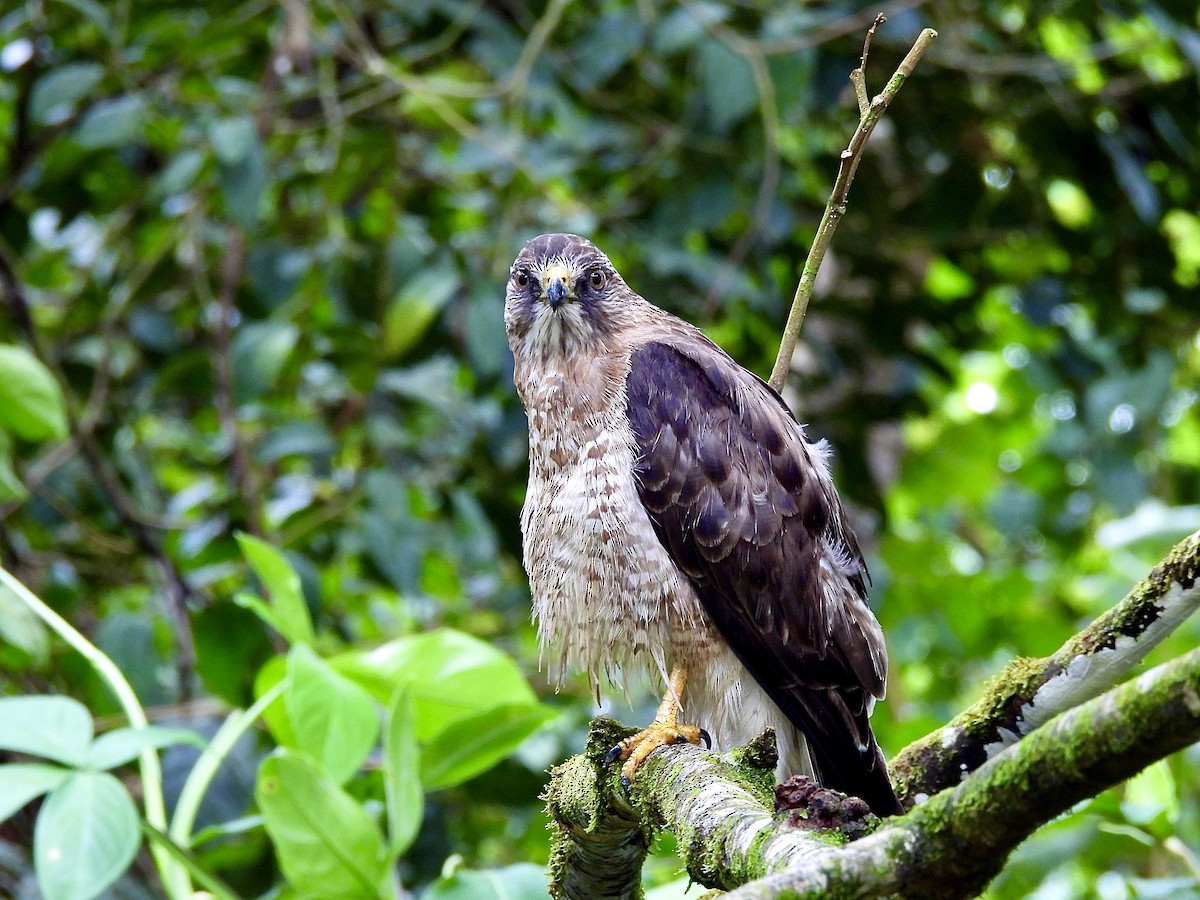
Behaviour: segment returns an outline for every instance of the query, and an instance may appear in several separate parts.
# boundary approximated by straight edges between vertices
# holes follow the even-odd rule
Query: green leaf
[[[6,431],[0,428],[0,503],[24,500],[29,493],[13,469],[12,450],[12,439]],[[0,632],[3,631],[3,617],[0,615]]]
[[[209,137],[216,157],[224,165],[235,165],[243,161],[253,150],[258,141],[258,136],[253,118],[249,116],[243,116],[217,120],[209,127]]]
[[[49,795],[38,816],[34,837],[34,861],[39,887],[46,900],[88,900],[100,894],[128,868],[140,844],[138,816],[130,795],[116,778],[107,773],[81,771],[73,774]]]
[[[78,102],[88,96],[104,76],[104,67],[94,62],[79,62],[63,64],[47,72],[36,82],[31,93],[29,113],[34,122],[41,125],[50,124],[63,118],[71,113]]]
[[[547,876],[543,868],[530,863],[519,863],[503,868],[477,871],[461,870],[439,878],[422,894],[423,900],[545,900],[548,896]]]
[[[363,688],[333,670],[306,645],[296,644],[287,657],[288,686],[285,695],[285,704],[295,737],[296,746],[322,765],[337,784],[342,784],[358,771],[379,737],[380,723],[375,702]]]
[[[279,745],[297,747],[297,739],[286,708],[284,696],[281,696],[265,708],[262,715],[263,722]],[[254,695],[256,699],[262,697],[275,686],[285,680],[288,675],[287,657],[277,656],[269,659],[261,666],[255,678],[254,687]]]
[[[311,643],[314,638],[312,621],[302,591],[299,577],[282,552],[268,543],[244,533],[234,535],[244,555],[267,591],[270,601],[269,607],[249,595],[237,595],[236,602],[254,611],[291,643]]]
[[[13,763],[0,766],[0,822],[7,820],[10,816],[35,798],[55,789],[71,774],[70,770],[55,766],[38,763]]]
[[[7,586],[0,585],[0,640],[17,648],[28,655],[35,665],[40,666],[44,665],[49,656],[49,638],[45,623]]]
[[[966,272],[944,257],[935,257],[930,262],[925,274],[925,289],[934,298],[944,301],[952,301],[971,295],[975,290],[975,280]]]
[[[74,766],[84,764],[93,733],[93,723],[91,715],[81,703],[69,697],[53,695],[38,695],[0,698],[0,750],[8,750],[46,758]]]
[[[186,729],[149,726],[141,728],[127,727],[117,729],[99,736],[88,751],[86,764],[93,769],[106,770],[131,761],[147,748],[157,749],[176,744],[189,744],[202,749],[207,743],[198,733]]]
[[[556,715],[555,711],[541,704],[498,707],[456,722],[423,746],[420,765],[421,779],[425,790],[430,791],[457,785],[487,770],[509,755],[532,733]]]
[[[423,813],[423,797],[410,689],[401,686],[396,692],[387,710],[383,749],[383,773],[391,852],[394,858],[400,856],[412,843],[419,831]]]
[[[459,276],[453,265],[445,262],[420,272],[397,293],[386,312],[383,325],[383,353],[390,358],[400,356],[414,346],[430,327],[439,312],[454,295],[460,284]]]
[[[21,346],[0,344],[0,428],[5,428],[22,438],[33,441],[65,438],[68,433],[65,404],[61,391],[50,371],[28,351]]]
[[[81,146],[92,149],[113,148],[123,147],[138,141],[142,136],[148,109],[144,97],[139,94],[130,94],[101,101],[89,109],[75,131],[75,139]]]
[[[289,882],[298,888],[319,896],[352,898],[382,896],[390,862],[382,836],[362,806],[336,785],[313,761],[295,751],[281,750],[262,762],[255,794],[282,870]]]
[[[290,323],[278,322],[268,320],[246,324],[238,329],[233,338],[231,349],[233,368],[235,398],[240,404],[254,399],[273,388],[281,373],[300,336],[298,328]]]
[[[427,633],[402,637],[365,652],[357,651],[329,659],[333,667],[362,685],[383,703],[389,702],[398,685],[411,684],[417,739],[423,742],[431,739],[453,723],[500,706],[536,705],[536,697],[514,660],[488,643],[453,629],[439,629]]]
[[[731,50],[723,42],[711,37],[700,46],[699,51],[701,79],[713,129],[720,133],[724,133],[754,110],[759,101],[752,71],[746,60]]]

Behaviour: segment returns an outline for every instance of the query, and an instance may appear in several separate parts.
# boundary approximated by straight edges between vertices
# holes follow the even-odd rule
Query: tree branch
[[[816,277],[834,233],[846,211],[849,189],[857,170],[865,144],[895,96],[938,35],[934,29],[924,29],[881,93],[862,108],[866,93],[864,72],[873,32],[885,20],[879,15],[868,32],[860,65],[851,76],[860,104],[860,121],[846,149],[842,151],[838,176],[801,274],[776,360],[768,383],[777,391],[783,387],[815,283]]]
[[[1200,650],[1194,650],[1116,688],[1110,686],[1200,605],[1200,535],[1199,531],[1180,542],[1124,600],[1048,658],[1015,666],[1024,677],[997,683],[1018,684],[1025,693],[1000,689],[942,730],[908,748],[894,766],[906,797],[923,801],[863,839],[847,843],[845,834],[797,830],[769,802],[775,760],[770,736],[723,757],[685,744],[656,750],[639,771],[629,800],[622,793],[614,771],[603,767],[604,752],[630,731],[606,718],[595,720],[585,753],[555,769],[546,797],[554,831],[551,870],[554,897],[641,897],[639,874],[654,829],[673,832],[691,878],[707,886],[734,890],[730,897],[825,896],[829,893],[868,896],[972,897],[999,872],[1011,851],[1032,832],[1067,809],[1200,739]],[[973,746],[979,757],[967,757],[965,778],[954,754]]]
[[[1085,799],[1132,776],[1154,762],[1200,740],[1200,650],[1193,650],[1056,718],[1052,723],[1000,754],[954,789],[948,790],[860,842],[830,851],[806,870],[773,875],[729,894],[730,900],[781,896],[816,897],[852,888],[856,896],[919,896],[925,898],[967,898],[976,896],[1001,869],[1010,852],[1037,828]]]
[[[1181,541],[1123,600],[1045,659],[1015,659],[986,689],[982,698],[944,727],[907,746],[888,766],[901,800],[907,806],[956,783],[1010,745],[1064,711],[1098,695],[1116,683],[1200,606],[1200,530]]]

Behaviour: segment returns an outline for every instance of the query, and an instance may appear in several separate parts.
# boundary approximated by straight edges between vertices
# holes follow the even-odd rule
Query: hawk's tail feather
[[[883,754],[870,727],[865,699],[861,690],[801,688],[791,694],[795,704],[782,705],[784,711],[805,736],[818,782],[824,786],[864,800],[875,814],[882,817],[904,813],[892,785]]]

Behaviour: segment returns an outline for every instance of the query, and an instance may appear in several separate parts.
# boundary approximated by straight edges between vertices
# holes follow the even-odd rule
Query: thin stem
[[[842,151],[838,176],[801,274],[769,383],[777,391],[783,387],[819,270],[837,227],[846,211],[848,192],[856,172],[867,140],[893,99],[937,36],[937,32],[928,28],[923,30],[883,91],[870,101],[846,149]],[[869,47],[869,37],[864,46],[863,64],[857,71],[861,73]],[[865,81],[862,90],[865,97]]]
[[[201,802],[216,772],[236,743],[253,725],[269,705],[283,693],[287,682],[281,681],[266,692],[247,710],[233,710],[218,730],[192,768],[181,791],[170,826],[169,833],[172,840],[185,849],[190,847],[194,822]]]
[[[4,568],[0,566],[0,582],[10,590],[60,637],[83,656],[116,697],[132,727],[143,728],[150,725],[145,711],[128,681],[113,661],[97,647]],[[162,786],[162,774],[157,752],[147,747],[139,757],[145,819],[153,827],[160,830],[167,828]],[[150,847],[160,876],[170,896],[182,899],[191,896],[190,882],[185,869],[162,847],[155,845]],[[171,885],[187,883],[187,893],[172,893]]]

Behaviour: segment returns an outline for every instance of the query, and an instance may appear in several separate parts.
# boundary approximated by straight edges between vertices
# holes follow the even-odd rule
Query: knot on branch
[[[795,775],[775,788],[775,811],[787,813],[784,822],[788,827],[806,831],[826,831],[837,830],[850,842],[874,831],[879,821],[864,801],[821,786],[805,776]]]

